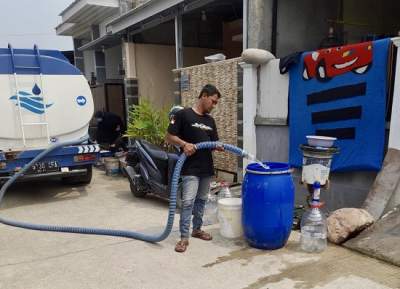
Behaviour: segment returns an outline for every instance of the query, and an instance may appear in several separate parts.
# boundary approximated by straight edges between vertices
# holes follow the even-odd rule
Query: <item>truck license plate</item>
[[[50,172],[58,171],[59,167],[59,165],[57,161],[49,161],[45,162],[38,162],[33,165],[32,166],[29,170],[30,173],[38,174]]]

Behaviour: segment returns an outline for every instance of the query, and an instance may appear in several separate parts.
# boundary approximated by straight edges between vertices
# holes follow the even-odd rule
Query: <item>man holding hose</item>
[[[188,157],[184,164],[181,174],[182,178],[182,205],[180,217],[180,230],[181,238],[175,247],[175,251],[180,252],[185,252],[189,243],[189,231],[191,218],[193,213],[193,228],[191,236],[197,238],[208,241],[212,240],[212,235],[201,230],[204,209],[210,188],[211,179],[214,173],[212,154],[211,150],[205,149],[196,152],[195,144],[200,142],[211,141],[218,141],[218,137],[217,128],[214,120],[209,113],[214,109],[222,95],[214,85],[207,84],[202,89],[195,105],[190,108],[185,108],[179,111],[171,118],[166,137],[166,141],[171,144],[179,146]],[[222,147],[217,150],[223,150]]]

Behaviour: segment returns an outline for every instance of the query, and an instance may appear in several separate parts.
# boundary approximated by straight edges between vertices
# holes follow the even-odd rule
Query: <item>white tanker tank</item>
[[[53,144],[60,142],[77,140],[88,135],[88,127],[94,111],[93,99],[87,81],[80,71],[67,60],[61,52],[54,50],[39,50],[36,46],[32,49],[13,49],[9,44],[9,48],[0,48],[0,118],[1,122],[0,129],[0,180],[4,180],[14,173],[19,170],[39,153]],[[30,176],[61,175],[64,179],[76,182],[90,182],[92,165],[99,157],[99,147],[95,144],[84,144],[84,145],[64,147],[56,150],[46,157],[30,170]]]

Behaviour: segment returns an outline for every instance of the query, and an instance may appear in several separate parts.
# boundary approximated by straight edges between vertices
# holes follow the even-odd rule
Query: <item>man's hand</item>
[[[216,151],[225,151],[225,150],[222,144],[217,144],[217,146],[215,148]]]
[[[179,136],[172,135],[169,133],[167,133],[166,136],[166,140],[169,144],[173,144],[179,146],[187,156],[191,156],[192,155],[196,152],[196,148],[194,144],[186,142],[178,137]]]
[[[219,151],[225,151],[224,146],[223,148],[223,143],[218,141],[216,144],[216,148],[215,146],[214,150]]]
[[[196,152],[196,148],[194,144],[190,143],[185,143],[183,147],[182,147],[184,152],[187,156],[191,156],[192,155]]]

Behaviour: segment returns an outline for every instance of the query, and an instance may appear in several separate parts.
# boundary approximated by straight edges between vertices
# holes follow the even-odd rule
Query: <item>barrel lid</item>
[[[285,163],[273,162],[265,162],[264,164],[268,166],[270,168],[268,169],[263,168],[260,164],[256,163],[252,163],[250,164],[246,167],[246,171],[247,173],[256,174],[268,175],[275,174],[284,174],[291,173],[291,170],[289,164]]]

